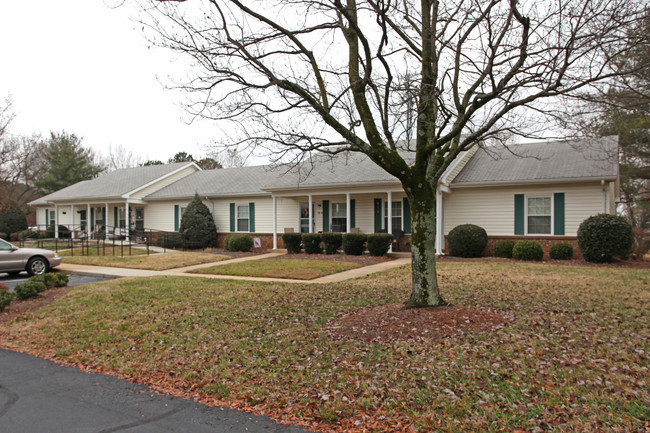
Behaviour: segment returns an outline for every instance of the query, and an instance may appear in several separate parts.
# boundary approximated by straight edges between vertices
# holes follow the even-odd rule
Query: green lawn
[[[279,278],[309,280],[344,271],[361,267],[359,263],[340,261],[314,260],[288,259],[263,259],[222,265],[194,270],[189,272],[201,274],[211,274]]]
[[[105,247],[96,247],[82,248],[78,246],[71,250],[69,249],[62,249],[61,245],[59,245],[59,255],[63,257],[82,257],[86,256],[90,257],[107,256],[122,256],[127,257],[129,256],[146,255],[148,250],[140,248],[131,248],[130,251],[128,246],[121,247],[118,245],[114,246],[110,245],[106,245]]]
[[[125,268],[152,270],[165,270],[194,265],[208,263],[217,262],[230,259],[230,256],[225,256],[207,253],[183,252],[173,252],[175,253],[144,255],[123,256],[123,257],[110,255],[102,256],[75,256],[71,257],[67,256],[64,259],[64,263]]]
[[[323,329],[330,319],[370,306],[402,302],[408,297],[409,269],[401,268],[344,283],[321,285],[249,282],[175,277],[115,280],[73,288],[61,301],[34,314],[2,325],[0,332],[2,346],[129,377],[160,390],[210,403],[219,402],[238,408],[256,410],[283,421],[304,421],[332,431],[397,431],[412,424],[412,431],[477,432],[519,431],[643,431],[650,416],[648,376],[650,345],[648,271],[519,263],[451,262],[438,265],[444,298],[454,304],[487,308],[515,316],[511,325],[494,332],[412,343],[380,343],[332,339]]]

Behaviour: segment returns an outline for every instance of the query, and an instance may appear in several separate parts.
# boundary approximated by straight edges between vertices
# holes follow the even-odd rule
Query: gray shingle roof
[[[605,137],[600,139],[589,139],[511,145],[508,149],[503,147],[479,149],[452,182],[452,186],[467,186],[479,184],[505,184],[586,180],[615,179],[618,175],[618,137]]]
[[[32,205],[43,205],[50,201],[90,200],[95,199],[116,199],[122,196],[162,177],[191,164],[183,161],[183,163],[178,163],[128,168],[116,170],[99,176],[91,180],[80,182],[50,194],[30,203]]]
[[[268,192],[261,190],[262,186],[271,179],[278,176],[281,171],[274,171],[270,166],[251,166],[245,167],[218,169],[196,172],[144,198],[148,200],[159,200],[185,198],[191,198],[196,192],[202,197],[210,197],[244,195],[267,195]]]

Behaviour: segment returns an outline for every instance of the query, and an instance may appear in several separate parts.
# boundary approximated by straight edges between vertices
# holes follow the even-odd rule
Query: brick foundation
[[[574,253],[573,257],[577,259],[581,258],[580,252],[577,243],[577,237],[571,236],[555,236],[551,237],[537,236],[488,236],[488,243],[485,249],[481,255],[484,257],[489,257],[494,256],[494,247],[495,243],[501,240],[512,240],[516,241],[525,240],[530,240],[535,241],[541,244],[544,250],[544,259],[549,259],[549,253],[551,246],[557,243],[570,243],[573,247]],[[448,252],[448,245],[447,236],[445,236],[445,247],[444,252]]]
[[[261,249],[273,249],[273,233],[252,233],[249,235],[253,238],[260,238],[262,244]],[[217,248],[224,248],[224,243],[225,237],[231,234],[237,234],[235,233],[217,233],[217,239],[216,243]],[[278,233],[278,248],[283,247],[282,234]]]

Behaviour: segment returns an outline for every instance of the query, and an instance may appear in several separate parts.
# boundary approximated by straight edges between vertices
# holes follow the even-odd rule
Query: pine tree
[[[216,228],[212,214],[206,205],[201,200],[197,193],[194,198],[189,204],[185,210],[181,219],[180,232],[185,240],[187,248],[204,248],[214,245],[216,241]]]

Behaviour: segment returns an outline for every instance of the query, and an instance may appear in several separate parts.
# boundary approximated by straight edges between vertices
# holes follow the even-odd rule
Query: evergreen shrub
[[[574,253],[572,244],[561,242],[563,243],[558,243],[551,246],[549,253],[550,258],[556,260],[571,260]]]
[[[523,240],[516,243],[513,248],[512,257],[517,260],[536,261],[542,261],[544,253],[543,248],[538,242],[530,240]]]
[[[299,254],[301,251],[302,233],[283,233],[282,237],[284,245],[290,254]]]
[[[183,248],[184,244],[183,238],[181,234],[177,232],[170,232],[158,237],[156,242],[157,246],[162,247],[168,249],[172,249]]]
[[[486,231],[481,227],[471,224],[464,224],[456,227],[449,232],[448,237],[449,253],[451,256],[464,257],[479,257],[487,245],[488,241],[488,237]]]
[[[593,262],[611,262],[615,257],[624,258],[631,253],[634,243],[634,233],[631,225],[624,217],[606,214],[600,214],[588,218],[581,223],[578,230],[577,240],[580,252],[586,261]]]
[[[8,288],[6,285],[0,284],[0,311],[3,311],[6,307],[10,305],[10,304],[14,298],[14,293],[9,292]]]
[[[304,233],[301,237],[303,246],[305,253],[310,254],[318,254],[322,253],[321,242],[321,235],[317,233]]]
[[[253,239],[250,235],[246,234],[229,234],[224,240],[224,248],[229,251],[238,252],[248,252],[252,249],[253,245]]]
[[[196,194],[192,201],[188,205],[183,214],[179,230],[185,241],[185,248],[194,249],[204,249],[209,246],[213,246],[216,242],[217,232],[213,217],[208,207],[201,201],[200,197]]]
[[[322,241],[324,246],[325,254],[336,254],[341,247],[342,243],[342,234],[337,232],[326,232],[321,234]]]
[[[28,280],[15,286],[14,291],[17,298],[21,300],[25,300],[33,297],[37,297],[40,293],[46,291],[46,286],[43,282],[37,281],[32,281]]]
[[[7,235],[20,232],[28,228],[27,220],[25,214],[22,209],[13,207],[0,210],[0,232],[6,233]]]
[[[365,250],[365,244],[367,239],[367,235],[362,233],[346,233],[342,235],[342,244],[345,255],[361,255]]]
[[[394,238],[392,234],[386,233],[376,233],[367,235],[367,246],[370,256],[382,256],[386,255],[389,249],[392,244]]]
[[[516,242],[513,240],[500,240],[495,243],[494,247],[494,251],[495,257],[508,258],[512,258],[513,254],[513,248]]]

